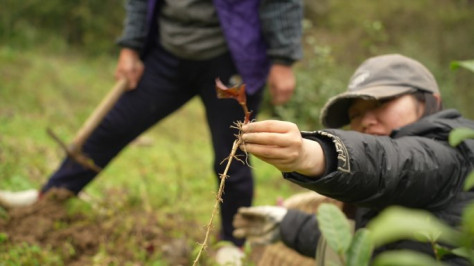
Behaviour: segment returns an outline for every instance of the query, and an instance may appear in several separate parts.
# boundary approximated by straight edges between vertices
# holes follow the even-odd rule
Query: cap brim
[[[378,100],[398,96],[410,92],[417,91],[414,88],[401,86],[377,86],[358,90],[345,92],[329,99],[323,108],[321,114],[321,123],[328,128],[339,128],[350,123],[348,112],[349,107],[354,99],[371,99]]]

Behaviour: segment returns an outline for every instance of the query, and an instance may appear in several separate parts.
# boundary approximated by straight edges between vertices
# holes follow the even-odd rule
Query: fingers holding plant
[[[243,145],[240,147],[245,151],[253,154],[259,158],[275,166],[282,171],[290,171],[294,164],[298,161],[302,147],[302,138],[296,125],[288,122],[270,120],[270,121],[255,122],[242,126],[242,137]]]
[[[290,122],[271,120],[254,122],[242,126],[242,143],[240,147],[243,151],[250,153],[262,160],[273,165],[282,172],[298,172],[305,175],[314,176],[321,175],[324,171],[324,158],[322,148],[317,142],[302,138],[300,131],[296,124]]]

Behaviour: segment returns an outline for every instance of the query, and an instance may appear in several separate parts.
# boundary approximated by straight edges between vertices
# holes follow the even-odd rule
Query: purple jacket
[[[270,60],[267,44],[262,33],[262,27],[259,14],[261,0],[214,0],[214,2],[229,49],[235,63],[237,69],[246,84],[247,93],[252,94],[264,87],[269,70]],[[157,10],[162,0],[148,0],[148,7],[147,20],[148,26],[147,43],[148,45],[155,40],[157,27],[156,22]],[[298,38],[292,45],[296,47],[292,48],[291,55],[277,55],[277,59],[283,59],[287,62],[293,62],[301,57],[301,49]],[[298,30],[296,36],[299,37]],[[300,7],[300,5],[295,6]]]

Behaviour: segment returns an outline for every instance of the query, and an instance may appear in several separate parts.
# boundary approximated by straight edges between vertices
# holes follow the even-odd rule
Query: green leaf
[[[464,140],[469,138],[474,139],[474,131],[473,129],[465,128],[457,128],[452,130],[449,136],[449,144],[454,147],[460,144]]]
[[[463,247],[455,249],[454,250],[453,248],[452,253],[460,257],[463,257],[471,261],[472,262],[474,262],[473,260],[474,258],[474,251],[470,249]]]
[[[340,255],[344,255],[348,248],[350,244],[352,237],[351,229],[348,221],[345,216],[339,208],[332,204],[324,203],[319,206],[316,217],[318,221],[320,230],[326,239],[330,247]]]
[[[462,214],[462,223],[463,233],[464,237],[466,237],[471,240],[471,245],[474,245],[474,203],[470,203],[464,210]],[[474,248],[474,247],[470,246],[473,248]]]
[[[373,262],[373,266],[404,266],[408,265],[413,266],[439,266],[446,265],[434,259],[434,258],[428,255],[409,250],[399,250],[397,251],[388,251],[381,254],[376,257]]]
[[[369,265],[369,264],[373,249],[373,245],[372,240],[370,237],[370,232],[366,229],[362,228],[362,229],[357,230],[347,253],[346,266],[358,266]]]
[[[434,243],[433,248],[435,251],[436,257],[439,259],[443,258],[444,256],[452,254],[452,251],[448,248],[438,244],[439,243]]]
[[[460,233],[456,231],[443,223],[427,211],[416,210],[395,206],[387,208],[368,224],[367,228],[370,230],[372,238],[376,247],[392,242],[404,239],[410,239],[419,241],[430,242],[441,240],[451,244],[456,245],[460,237]]]
[[[464,185],[464,189],[465,191],[469,191],[470,189],[474,187],[474,171],[470,173],[466,179]]]
[[[454,254],[461,257],[468,258],[469,258],[470,254],[473,252],[468,249],[463,247],[460,248],[454,249],[452,251],[453,255]]]
[[[463,61],[455,61],[451,62],[451,69],[455,70],[459,68],[460,67],[462,67],[471,71],[474,72],[474,60],[465,60]]]

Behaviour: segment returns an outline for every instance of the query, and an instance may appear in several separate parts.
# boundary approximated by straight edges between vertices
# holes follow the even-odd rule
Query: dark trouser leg
[[[206,114],[211,134],[214,151],[214,169],[217,176],[223,172],[227,163],[221,163],[230,154],[237,130],[230,128],[235,122],[244,120],[244,113],[241,106],[234,99],[217,99],[214,80],[217,76],[226,84],[228,84],[230,76],[236,74],[235,69],[229,55],[225,55],[214,59],[210,64],[207,73],[201,75],[201,77],[210,76],[201,82],[201,88],[200,95],[206,108]],[[252,173],[249,167],[234,159],[228,173],[228,178],[225,182],[225,188],[221,205],[221,214],[222,226],[220,236],[222,240],[230,241],[239,246],[243,245],[244,240],[240,239],[235,239],[232,235],[233,228],[232,223],[233,217],[239,207],[250,206],[253,198],[254,186]],[[251,96],[247,96],[249,110],[252,110],[252,116],[255,117],[259,107],[262,97],[262,93],[260,92]],[[241,159],[246,160],[242,151],[238,150]]]
[[[192,91],[182,91],[179,76],[177,77],[179,61],[158,47],[150,52],[144,61],[145,65],[145,72],[136,89],[125,93],[85,143],[82,151],[99,166],[104,167],[132,140],[151,126],[177,109],[195,95]],[[87,169],[67,157],[58,169],[50,178],[42,190],[44,192],[53,187],[62,187],[77,193],[93,179],[98,174]]]

